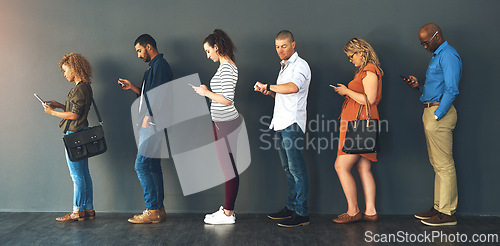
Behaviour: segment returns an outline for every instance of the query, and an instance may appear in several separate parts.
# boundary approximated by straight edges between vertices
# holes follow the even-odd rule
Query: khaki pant
[[[455,107],[452,105],[446,115],[438,121],[435,118],[434,113],[438,106],[429,107],[424,109],[422,119],[424,127],[429,157],[430,162],[434,169],[435,173],[434,202],[434,208],[440,212],[446,214],[451,215],[455,213],[457,207],[458,199],[457,182],[456,173],[452,150],[453,146],[453,131],[455,127],[457,119],[457,113]]]

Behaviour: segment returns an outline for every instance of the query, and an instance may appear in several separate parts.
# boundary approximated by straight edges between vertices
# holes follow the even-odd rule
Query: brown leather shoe
[[[134,217],[129,219],[128,221],[131,223],[138,224],[157,223],[163,222],[162,221],[160,217],[160,210],[144,210],[143,214],[139,215],[134,215]]]
[[[356,222],[362,220],[362,216],[363,217],[361,212],[358,212],[356,215],[352,216],[350,216],[346,213],[339,215],[338,218],[333,219],[333,222],[342,224],[345,223],[349,223]]]
[[[457,219],[455,215],[449,215],[439,212],[439,213],[429,219],[423,220],[421,220],[422,223],[426,225],[433,226],[441,226],[456,225],[457,223]]]
[[[414,214],[414,217],[418,219],[423,220],[429,219],[434,216],[438,214],[439,212],[433,207],[428,211]]]
[[[166,220],[166,213],[164,207],[163,207],[159,210],[161,222],[165,222]],[[142,216],[144,214],[137,214],[139,215],[134,215],[134,219],[135,217],[136,219]]]
[[[56,218],[56,220],[61,222],[74,221],[81,221],[85,220],[85,212],[83,211],[73,211],[62,217],[60,217]]]
[[[363,221],[367,221],[372,222],[378,221],[379,217],[378,214],[371,215],[367,215],[363,213],[362,218]]]
[[[85,210],[85,219],[87,219],[91,220],[95,219],[95,210]]]

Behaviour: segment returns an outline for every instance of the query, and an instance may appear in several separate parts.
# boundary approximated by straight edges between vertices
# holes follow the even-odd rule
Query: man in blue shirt
[[[462,72],[462,61],[457,51],[444,40],[442,32],[438,25],[430,23],[423,26],[419,32],[419,38],[421,43],[426,50],[432,53],[432,57],[427,68],[425,81],[422,87],[415,76],[409,76],[407,82],[410,87],[418,89],[422,94],[420,100],[423,104],[424,112],[422,117],[423,121],[430,162],[434,169],[435,173],[434,206],[428,211],[413,215],[424,224],[430,226],[457,225],[457,220],[455,214],[458,201],[457,183],[455,166],[452,153],[453,133],[457,119],[457,112],[452,102],[459,93],[458,87]]]
[[[141,124],[139,132],[139,139],[138,152],[135,163],[135,168],[143,190],[146,210],[141,214],[127,220],[132,223],[157,223],[166,221],[166,215],[163,204],[164,196],[163,179],[161,165],[161,159],[157,158],[152,158],[144,153],[153,153],[158,151],[160,138],[150,138],[154,133],[152,115],[150,104],[160,98],[147,98],[146,92],[173,79],[173,73],[168,63],[158,51],[156,46],[156,42],[149,34],[143,34],[137,38],[134,44],[138,57],[145,62],[149,62],[149,68],[144,74],[142,86],[141,88],[135,86],[129,80],[120,78],[118,82],[124,90],[132,90],[142,99],[139,107]]]

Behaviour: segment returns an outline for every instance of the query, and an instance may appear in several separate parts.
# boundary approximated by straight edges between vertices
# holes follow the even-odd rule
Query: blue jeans
[[[94,209],[93,204],[93,189],[92,180],[89,171],[88,163],[88,159],[84,159],[79,161],[74,162],[70,160],[66,150],[65,152],[67,161],[74,187],[73,207],[73,211],[79,211],[90,210]],[[74,131],[67,131],[66,134],[74,133]],[[82,130],[87,128],[85,126]]]
[[[147,138],[153,133],[154,129],[150,127],[151,128],[141,128],[139,132],[139,148],[135,163],[135,169],[142,187],[143,191],[146,209],[151,210],[157,210],[163,208],[164,193],[162,169],[161,168],[161,159],[144,156],[140,153],[150,153],[155,151],[151,148],[159,148],[158,137]]]
[[[278,151],[280,156],[281,162],[287,176],[288,186],[288,196],[286,204],[289,210],[294,210],[299,216],[308,216],[308,208],[307,203],[309,188],[306,165],[302,153],[304,138],[303,139],[304,134],[296,122],[285,129],[280,131],[276,131],[276,137],[278,141]]]

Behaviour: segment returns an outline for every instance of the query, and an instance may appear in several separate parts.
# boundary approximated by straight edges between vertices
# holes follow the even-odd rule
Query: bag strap
[[[102,127],[103,123],[103,122],[100,114],[94,99],[92,94],[91,97],[91,101],[93,105],[95,111],[97,115],[99,123]],[[72,120],[67,120],[67,122],[64,132],[65,133],[67,132],[69,125]],[[71,102],[70,100],[70,104],[71,106]]]
[[[362,105],[360,104],[356,119],[357,120],[359,120],[360,114],[363,106],[367,107],[366,108],[367,118],[368,120],[371,119],[371,113],[369,101],[366,94],[363,94],[363,95],[365,99],[365,105]]]
[[[101,126],[103,125],[103,122],[98,109],[93,97],[92,95],[92,102],[93,106],[98,118],[98,120]]]

